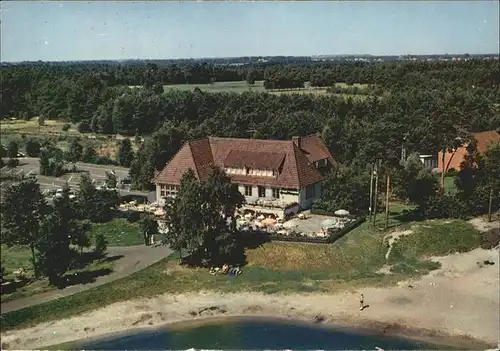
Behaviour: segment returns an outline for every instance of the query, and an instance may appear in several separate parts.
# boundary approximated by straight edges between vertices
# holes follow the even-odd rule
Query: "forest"
[[[327,144],[336,161],[347,167],[362,168],[378,160],[385,165],[398,165],[403,144],[410,154],[415,151],[433,153],[455,147],[459,137],[462,142],[470,138],[472,132],[500,128],[500,74],[498,60],[471,59],[457,62],[430,61],[354,62],[253,63],[246,65],[232,65],[192,62],[170,64],[140,63],[28,63],[1,67],[1,118],[63,120],[76,125],[81,133],[120,134],[131,137],[145,137],[130,167],[135,188],[151,188],[150,180],[178,150],[184,141],[208,136],[289,139],[293,136],[318,133]],[[208,93],[196,88],[190,91],[163,88],[168,84],[209,84],[241,80],[248,84],[249,90],[241,93]],[[326,94],[308,94],[304,86],[326,87]],[[252,92],[251,86],[260,80],[269,92]],[[281,95],[268,93],[274,89],[297,89]],[[354,99],[352,94],[363,97]]]

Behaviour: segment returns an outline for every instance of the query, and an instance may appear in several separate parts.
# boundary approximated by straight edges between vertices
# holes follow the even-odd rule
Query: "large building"
[[[176,195],[182,175],[190,168],[194,171],[198,179],[202,181],[208,179],[213,166],[222,168],[231,178],[233,183],[238,185],[238,189],[245,197],[248,206],[267,208],[280,215],[287,209],[295,206],[295,210],[300,209],[308,209],[321,194],[321,182],[323,178],[323,174],[334,166],[335,162],[327,147],[317,135],[310,135],[303,137],[295,137],[286,141],[251,139],[208,137],[193,141],[186,142],[178,152],[156,176],[153,181],[156,185],[156,196],[159,203],[163,202],[166,197]]]

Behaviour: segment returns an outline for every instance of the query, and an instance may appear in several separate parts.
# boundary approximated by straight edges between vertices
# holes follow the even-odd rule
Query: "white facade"
[[[276,201],[276,203],[280,203],[282,207],[297,202],[302,210],[309,209],[315,200],[319,199],[321,195],[321,183],[316,183],[301,189],[286,189],[267,186],[247,185],[238,185],[238,189],[248,203],[258,200]],[[160,205],[164,205],[164,198],[172,196],[175,196],[178,190],[178,186],[172,185],[164,185],[156,184],[156,197],[157,201]]]

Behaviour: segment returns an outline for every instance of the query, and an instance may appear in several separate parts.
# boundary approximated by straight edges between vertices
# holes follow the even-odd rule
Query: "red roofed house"
[[[153,180],[156,185],[156,197],[160,204],[166,196],[176,196],[182,175],[190,168],[194,171],[198,179],[202,181],[209,178],[211,167],[216,166],[224,169],[226,173],[238,187],[249,205],[280,209],[279,211],[270,211],[282,215],[284,209],[297,202],[301,209],[308,209],[321,194],[321,184],[324,172],[332,167],[335,163],[325,144],[315,134],[303,137],[294,137],[288,141],[230,138],[208,137],[193,141],[188,141]]]
[[[444,166],[443,163],[443,158],[442,160],[443,153],[439,151],[438,158],[438,169],[442,172],[443,170],[448,171],[452,169],[459,171],[460,169],[460,165],[464,158],[467,154],[467,144],[459,147],[453,152],[445,152]],[[478,132],[472,134],[475,139],[477,143],[477,150],[479,153],[483,153],[487,150],[490,143],[500,142],[500,132],[493,130],[488,131]]]

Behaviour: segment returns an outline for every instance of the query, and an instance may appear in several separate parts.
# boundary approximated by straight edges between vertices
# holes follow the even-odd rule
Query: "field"
[[[46,120],[42,126],[39,126],[37,117],[27,121],[23,120],[2,120],[0,123],[0,132],[3,134],[24,134],[43,135],[50,134],[55,135],[59,134],[68,135],[82,135],[78,131],[75,126],[70,124],[70,128],[67,132],[62,130],[63,125],[67,123],[62,121],[52,120]]]
[[[164,92],[175,89],[180,90],[187,90],[191,91],[197,87],[203,91],[215,93],[216,92],[237,93],[241,93],[249,91],[256,92],[268,92],[272,94],[308,94],[323,95],[327,93],[326,88],[324,87],[316,87],[300,88],[280,90],[267,90],[264,88],[263,81],[256,81],[253,86],[249,87],[245,80],[236,82],[216,82],[212,84],[188,84],[166,85],[164,87]],[[333,94],[331,95],[342,97],[350,97],[354,99],[361,99],[366,98],[366,95],[346,94]],[[369,85],[355,83],[350,87],[357,87],[361,89],[366,89]],[[349,87],[346,83],[335,83],[336,86],[344,88]]]
[[[79,132],[74,124],[70,124],[70,129],[66,131],[62,130],[63,125],[68,123],[60,120],[46,120],[43,126],[39,126],[37,118],[34,118],[28,121],[20,120],[4,120],[0,121],[1,144],[6,145],[12,140],[17,140],[20,146],[20,152],[24,148],[22,136],[30,137],[53,138],[56,142],[56,146],[60,148],[64,151],[67,151],[69,147],[69,137],[80,137],[83,145],[92,145],[95,149],[98,156],[106,156],[114,159],[118,150],[118,143],[123,137],[114,135],[110,137],[106,135],[90,133],[84,134]],[[137,144],[132,141],[132,149],[136,152],[138,148]]]
[[[425,274],[431,270],[438,268],[439,264],[428,260],[429,255],[442,255],[457,251],[467,251],[479,246],[480,236],[470,224],[456,219],[455,221],[430,221],[419,223],[406,223],[403,228],[411,228],[413,235],[402,238],[394,244],[392,257],[387,262],[385,257],[388,247],[385,233],[373,227],[370,223],[366,222],[332,245],[270,242],[256,248],[246,250],[248,264],[242,268],[243,272],[241,276],[231,279],[226,276],[210,275],[206,269],[198,268],[187,268],[178,265],[178,255],[173,255],[162,261],[130,276],[96,288],[64,298],[3,315],[2,322],[3,330],[33,325],[43,321],[55,320],[95,309],[116,302],[138,297],[147,298],[158,294],[208,290],[223,292],[256,291],[270,294],[289,292],[332,292],[359,286],[377,286],[393,284],[402,279]],[[400,223],[395,214],[390,223],[395,224]],[[388,267],[389,271],[383,272],[382,267]]]
[[[236,82],[216,82],[212,84],[186,84],[168,85],[164,85],[164,92],[174,89],[181,90],[189,90],[191,91],[197,87],[203,91],[210,92],[224,92],[241,93],[247,91],[264,92],[266,91],[263,85],[263,81],[257,81],[253,86],[249,87],[246,81],[238,81]]]
[[[127,246],[144,244],[144,240],[141,234],[137,223],[131,223],[123,218],[117,218],[105,223],[93,223],[92,228],[90,233],[92,237],[102,233],[108,241],[108,246]]]
[[[20,281],[17,289],[11,292],[2,286],[1,302],[5,302],[57,289],[57,288],[49,284],[47,279],[34,280],[33,275],[33,271],[31,263],[31,253],[29,248],[24,246],[18,246],[9,248],[2,244],[2,253],[1,257],[2,261],[2,266],[5,267],[6,276],[4,278],[9,279],[13,279],[17,277],[12,272],[22,267],[25,271],[25,278]],[[66,274],[70,276],[76,273],[82,276],[87,277],[103,272],[107,272],[112,270],[114,262],[110,261],[105,258],[97,258],[90,252],[86,252],[80,261],[79,265],[69,269]]]

